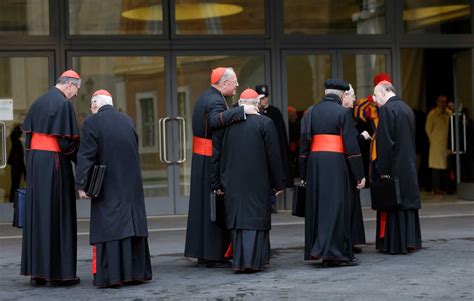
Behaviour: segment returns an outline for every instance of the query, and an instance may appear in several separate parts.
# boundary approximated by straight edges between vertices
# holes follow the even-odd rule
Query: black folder
[[[85,191],[88,196],[94,198],[98,197],[100,192],[103,181],[105,174],[106,166],[104,165],[94,165],[90,172],[87,185],[86,184],[86,189]]]
[[[399,206],[401,202],[400,190],[399,183],[399,179],[395,177],[393,178],[383,179],[372,182],[370,187],[371,195],[371,205],[372,209],[377,210],[393,209]]]
[[[294,185],[293,190],[292,211],[292,215],[294,216],[301,217],[305,217],[305,205],[306,191],[306,187],[298,184],[299,185]]]
[[[226,229],[226,221],[225,202],[224,195],[219,195],[211,191],[210,196],[210,221],[215,224],[224,229]]]

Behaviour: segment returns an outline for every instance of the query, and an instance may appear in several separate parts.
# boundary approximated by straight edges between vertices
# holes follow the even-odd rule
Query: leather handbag
[[[224,229],[226,229],[226,219],[225,204],[224,195],[219,195],[211,191],[210,196],[210,221],[215,224]]]
[[[371,183],[370,192],[371,190],[371,205],[372,209],[377,210],[393,209],[399,206],[401,202],[399,179],[395,177],[393,178],[388,178],[375,181]]]
[[[95,198],[99,196],[103,181],[105,174],[106,166],[104,165],[94,165],[91,172],[90,173],[86,187],[85,191],[88,196]]]
[[[295,216],[301,217],[305,217],[305,209],[306,191],[306,187],[299,184],[295,185],[294,185],[293,189],[292,210],[292,215]]]

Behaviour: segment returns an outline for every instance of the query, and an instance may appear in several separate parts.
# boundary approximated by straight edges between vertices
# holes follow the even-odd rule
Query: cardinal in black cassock
[[[23,227],[21,274],[27,276],[31,276],[31,283],[40,285],[50,281],[60,285],[76,284],[80,282],[76,274],[77,236],[76,213],[76,197],[74,187],[74,179],[71,162],[75,160],[79,142],[79,132],[72,103],[68,100],[76,96],[81,83],[79,74],[69,69],[60,76],[55,86],[48,92],[37,99],[31,106],[21,129],[26,133],[25,147],[26,151],[27,183],[25,214],[25,223]]]
[[[376,250],[392,254],[403,254],[420,249],[422,245],[420,224],[418,211],[421,206],[416,166],[415,127],[415,117],[413,111],[401,98],[396,95],[392,84],[387,81],[381,81],[374,89],[375,100],[380,107],[378,126],[376,132],[377,140],[376,144],[377,156],[375,163],[377,174],[381,177],[395,177],[399,179],[401,203],[398,208],[387,210],[377,210]]]
[[[84,120],[81,132],[81,141],[79,151],[77,155],[76,180],[76,187],[81,198],[87,198],[85,190],[89,178],[94,165],[106,165],[105,174],[99,195],[91,199],[90,238],[90,243],[93,247],[93,253],[92,272],[94,276],[93,285],[100,287],[120,286],[124,284],[136,284],[151,280],[152,272],[148,242],[148,232],[140,165],[138,138],[131,118],[115,109],[113,105],[112,95],[107,90],[98,90],[92,95],[91,104],[92,116]]]
[[[302,121],[301,130],[300,161],[300,175],[302,180],[306,182],[305,235],[305,259],[323,259],[323,264],[351,264],[356,262],[353,252],[352,231],[351,227],[352,217],[352,199],[351,194],[353,182],[352,177],[356,179],[358,189],[362,188],[365,183],[363,164],[357,140],[357,134],[351,112],[342,106],[341,97],[344,91],[349,90],[349,85],[342,80],[332,79],[325,82],[326,95],[321,102],[309,108]]]
[[[284,189],[282,160],[280,154],[278,136],[273,121],[267,117],[260,115],[252,115],[247,117],[246,122],[233,124],[221,133],[215,133],[214,140],[212,174],[212,185],[214,190],[224,194],[227,227],[232,233],[232,243],[233,269],[237,271],[259,271],[269,262],[270,250],[269,232],[271,228],[271,202],[268,196],[270,192],[274,193]],[[241,95],[239,101],[240,105],[248,104],[258,105],[259,94],[251,89],[246,89]]]
[[[255,110],[247,112],[244,107],[228,108],[224,97],[235,95],[238,84],[236,75],[232,68],[220,67],[212,70],[211,77],[211,85],[197,100],[194,107],[192,122],[193,134],[193,152],[191,170],[191,177],[189,207],[185,249],[184,256],[198,258],[198,263],[202,263],[212,267],[227,264],[225,254],[230,242],[230,236],[228,231],[211,222],[210,217],[210,199],[211,185],[210,178],[211,172],[212,140],[213,132],[218,129],[223,128],[233,123],[244,121],[248,113],[256,112]]]

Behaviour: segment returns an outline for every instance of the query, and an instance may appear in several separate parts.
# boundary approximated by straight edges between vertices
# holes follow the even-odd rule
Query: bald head
[[[396,95],[395,90],[393,86],[390,82],[386,81],[381,82],[375,86],[374,91],[373,98],[376,103],[379,107],[384,105],[390,98]]]

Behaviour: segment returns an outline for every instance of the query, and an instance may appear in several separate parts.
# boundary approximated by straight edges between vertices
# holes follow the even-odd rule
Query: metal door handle
[[[180,164],[185,162],[187,158],[186,155],[187,148],[186,145],[186,139],[187,141],[186,132],[186,122],[184,118],[182,117],[176,117],[176,119],[180,125],[180,129],[181,149],[181,154],[180,159],[175,162],[179,164]]]
[[[461,154],[465,154],[467,150],[467,146],[466,129],[466,124],[467,122],[465,114],[462,114],[463,133],[463,136],[464,148],[462,152],[459,153]]]
[[[6,126],[4,122],[0,122],[1,131],[2,137],[2,150],[1,148],[2,156],[2,164],[0,165],[0,169],[4,169],[5,168],[7,164],[6,145]]]
[[[167,143],[166,130],[167,132],[166,122],[170,120],[172,118],[166,117],[159,119],[159,139],[160,145],[159,149],[160,161],[167,164],[172,164],[172,161],[168,160],[167,155]]]
[[[450,117],[450,122],[451,138],[451,150],[453,154],[456,154],[454,139],[454,112]]]

